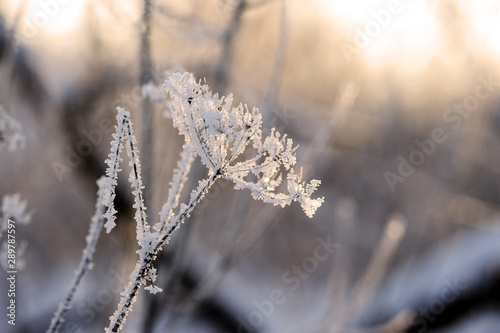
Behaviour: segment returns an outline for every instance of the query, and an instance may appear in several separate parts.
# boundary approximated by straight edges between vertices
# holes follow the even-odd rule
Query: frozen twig
[[[121,299],[115,312],[110,318],[110,324],[105,332],[117,332],[121,330],[125,321],[126,317],[135,301],[141,285],[147,282],[149,273],[153,269],[152,263],[164,244],[168,242],[171,235],[189,215],[195,207],[198,202],[202,199],[219,176],[214,174],[210,179],[200,182],[199,188],[193,192],[192,198],[189,204],[181,206],[181,210],[167,229],[161,234],[161,238],[155,240],[154,245],[152,239],[149,248],[144,248],[139,251],[139,259],[131,275],[131,279],[125,289],[121,294]]]
[[[97,182],[98,187],[95,213],[91,220],[89,231],[86,237],[86,246],[83,252],[82,257],[74,278],[64,300],[60,304],[51,321],[50,328],[46,331],[52,333],[57,332],[64,320],[65,313],[71,308],[71,303],[84,275],[92,266],[92,260],[103,223],[103,219],[104,207],[102,203],[104,184],[104,177],[101,177]]]
[[[174,215],[174,210],[179,204],[180,196],[188,179],[187,175],[189,174],[194,157],[191,151],[185,146],[181,153],[181,157],[177,164],[177,168],[174,171],[168,194],[167,202],[165,203],[160,212],[160,224],[155,225],[155,229],[161,233],[166,226],[167,223],[171,220]]]
[[[111,143],[111,151],[106,162],[108,165],[104,182],[104,193],[103,202],[107,209],[104,216],[108,222],[104,225],[108,234],[115,226],[115,216],[116,211],[114,207],[113,201],[116,195],[115,190],[118,174],[122,170],[118,168],[123,159],[119,156],[125,145],[131,168],[129,179],[130,184],[133,188],[134,202],[133,208],[136,210],[135,217],[137,224],[137,237],[138,241],[144,238],[149,230],[149,226],[147,222],[146,208],[144,202],[142,191],[144,187],[142,183],[141,170],[137,147],[137,141],[133,132],[133,126],[130,117],[130,113],[126,111],[122,108],[118,107],[116,131],[113,135],[114,140]]]
[[[295,201],[299,202],[306,215],[311,217],[323,202],[323,198],[312,199],[311,196],[321,182],[316,179],[308,183],[302,181],[301,172],[295,173],[293,167],[296,163],[295,153],[297,148],[293,146],[292,140],[272,129],[269,136],[262,138],[261,123],[262,116],[256,108],[250,110],[245,106],[232,107],[232,95],[220,98],[210,92],[207,85],[203,85],[195,80],[192,74],[174,72],[169,75],[165,83],[166,88],[172,97],[170,115],[173,119],[173,124],[185,139],[183,151],[172,181],[167,202],[160,213],[160,220],[150,232],[142,196],[142,186],[139,160],[129,112],[118,107],[116,132],[111,143],[111,151],[107,160],[108,166],[104,192],[104,203],[108,208],[104,216],[108,221],[105,226],[108,232],[115,226],[113,201],[121,159],[119,156],[125,142],[132,169],[129,180],[134,188],[138,244],[140,248],[137,252],[139,257],[129,282],[122,293],[117,309],[110,318],[110,324],[105,332],[117,332],[121,330],[136,298],[141,286],[156,279],[156,270],[153,266],[153,262],[164,244],[168,243],[172,234],[189,215],[219,177],[231,180],[235,185],[235,189],[249,189],[254,199],[284,207]],[[178,206],[180,194],[186,182],[192,161],[195,156],[199,157],[201,162],[208,170],[207,178],[198,182],[198,188],[192,191],[188,203],[181,204],[176,215],[173,210]],[[286,192],[277,192],[282,182],[283,174],[286,174]],[[249,146],[253,146],[253,156],[242,160],[238,157],[249,154]],[[152,293],[160,292],[160,288],[151,285],[146,287]]]

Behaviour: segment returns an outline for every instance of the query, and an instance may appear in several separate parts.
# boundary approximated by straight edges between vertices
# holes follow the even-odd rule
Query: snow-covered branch
[[[323,198],[312,199],[311,196],[320,184],[320,180],[312,180],[309,184],[302,181],[302,172],[296,173],[292,167],[296,164],[296,150],[291,139],[273,129],[267,137],[262,138],[262,116],[256,107],[250,111],[246,105],[232,106],[232,95],[220,98],[209,91],[208,86],[196,81],[192,74],[175,72],[169,75],[165,84],[172,98],[171,113],[175,126],[185,138],[187,147],[195,154],[200,157],[202,162],[212,173],[218,170],[223,177],[234,182],[236,189],[251,189],[252,198],[284,207],[297,200],[307,216],[311,218],[323,202]],[[283,178],[284,172],[287,182],[287,192],[277,192]],[[235,162],[242,153],[249,153],[250,157],[241,162]],[[247,149],[251,143],[253,147],[253,153]]]
[[[174,210],[179,204],[180,196],[188,179],[187,175],[189,174],[192,164],[194,160],[194,156],[188,148],[185,145],[181,154],[181,157],[177,164],[177,168],[174,170],[173,177],[168,194],[167,202],[163,206],[160,212],[160,222],[155,225],[155,230],[161,233],[166,228],[168,228],[168,224],[174,215]]]
[[[104,182],[104,204],[107,208],[106,212],[104,216],[107,221],[105,224],[107,234],[115,227],[115,215],[116,211],[114,207],[115,190],[117,183],[118,173],[122,170],[118,168],[123,160],[120,156],[122,150],[125,144],[131,170],[129,177],[129,181],[133,189],[134,203],[133,207],[136,211],[135,216],[135,220],[137,223],[137,239],[139,242],[146,236],[149,231],[149,226],[147,222],[146,208],[144,204],[142,191],[144,188],[141,177],[141,168],[138,154],[137,143],[133,130],[133,125],[130,117],[130,113],[119,107],[117,109],[118,113],[116,117],[117,123],[111,144],[111,150],[106,161],[108,165]]]

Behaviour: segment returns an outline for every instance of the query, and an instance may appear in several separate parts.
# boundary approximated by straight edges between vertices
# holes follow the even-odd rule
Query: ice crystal
[[[292,167],[296,164],[296,147],[291,139],[273,129],[267,137],[262,138],[262,116],[257,108],[250,109],[245,105],[232,106],[233,96],[219,97],[211,93],[207,85],[195,80],[192,74],[175,72],[168,75],[165,85],[171,97],[170,110],[174,125],[185,138],[185,148],[200,158],[202,163],[208,168],[210,174],[218,174],[234,183],[236,189],[250,189],[253,198],[284,207],[297,200],[307,216],[311,218],[323,202],[323,198],[310,198],[320,183],[319,179],[307,183],[302,181],[301,172],[297,175]],[[287,180],[287,192],[277,192],[283,178]],[[239,156],[245,153],[246,160],[237,161]],[[253,154],[249,154],[251,149]]]

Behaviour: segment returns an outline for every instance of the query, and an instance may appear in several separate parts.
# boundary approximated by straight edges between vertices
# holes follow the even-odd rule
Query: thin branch
[[[133,192],[134,196],[134,208],[136,208],[135,219],[137,222],[137,234],[136,236],[138,241],[142,239],[147,232],[149,232],[149,225],[147,221],[145,202],[143,192],[146,190],[141,175],[141,166],[139,160],[138,151],[135,147],[137,143],[136,139],[133,133],[132,124],[129,118],[127,124],[127,129],[128,133],[127,140],[128,146],[127,153],[130,159],[130,163],[133,168],[129,180],[135,189]]]
[[[359,87],[353,80],[345,80],[342,84],[336,99],[330,111],[330,117],[316,133],[309,147],[299,153],[299,158],[304,161],[313,161],[316,163],[322,158],[330,140],[335,137],[337,130],[343,125],[348,114],[351,111],[354,104],[359,93]]]
[[[152,264],[164,244],[167,243],[174,231],[179,228],[180,224],[184,222],[185,218],[189,216],[197,204],[206,194],[211,187],[221,175],[217,173],[203,183],[195,192],[188,205],[181,206],[181,210],[178,215],[174,218],[174,222],[164,233],[154,247],[152,251],[139,251],[140,258],[132,274],[129,276],[132,278],[121,294],[122,296],[117,309],[114,314],[110,317],[110,326],[106,328],[106,332],[117,332],[121,330],[125,321],[126,317],[131,309],[133,304],[137,298],[137,294],[142,284],[146,283],[146,278],[152,268]]]
[[[331,316],[329,322],[344,325],[350,325],[359,313],[361,309],[371,301],[377,288],[380,284],[386,273],[390,263],[402,240],[406,231],[406,220],[403,216],[397,215],[393,215],[386,224],[384,231],[374,251],[374,254],[371,259],[360,282],[355,290],[353,295],[348,301],[338,312]],[[338,330],[331,329],[330,332],[342,332],[345,327]]]
[[[205,276],[190,293],[183,303],[177,304],[173,310],[174,314],[172,320],[167,323],[166,331],[178,331],[180,326],[184,325],[190,321],[203,301],[209,297],[221,282],[232,265],[233,259],[233,244],[237,237],[238,230],[245,216],[248,211],[250,198],[246,197],[241,200],[245,200],[242,205],[240,200],[234,200],[231,211],[226,223],[221,241],[218,247],[221,253],[219,257]]]
[[[87,244],[83,252],[79,267],[65,298],[60,304],[51,321],[50,327],[48,328],[47,333],[57,333],[64,320],[64,316],[71,307],[71,303],[80,284],[85,274],[91,267],[94,252],[99,238],[100,232],[103,227],[103,216],[105,207],[102,203],[103,197],[104,181],[104,177],[101,177],[97,182],[98,187],[95,213],[91,220],[88,234],[86,238]]]
[[[280,30],[279,38],[276,49],[274,62],[266,95],[265,100],[263,113],[266,115],[272,110],[278,99],[286,60],[288,39],[288,25],[289,27],[287,12],[287,0],[281,0]]]
[[[144,96],[142,100],[142,137],[141,156],[144,167],[142,175],[144,186],[144,198],[145,206],[151,208],[151,193],[153,193],[151,177],[153,166],[153,148],[154,150],[153,134],[154,130],[153,123],[152,102],[148,96]],[[140,61],[141,68],[140,81],[142,87],[151,81],[153,82],[150,38],[151,30],[151,0],[143,0],[143,12],[141,26],[141,38]]]
[[[238,0],[237,6],[234,10],[230,23],[228,25],[222,38],[222,51],[218,62],[215,69],[215,83],[216,87],[214,90],[219,92],[224,93],[227,85],[228,77],[228,72],[231,65],[232,59],[232,43],[241,23],[241,19],[242,15],[246,8],[246,0]]]
[[[173,210],[178,206],[180,197],[183,190],[188,179],[187,175],[189,174],[192,164],[194,160],[194,156],[187,145],[184,145],[183,150],[181,153],[181,157],[177,164],[177,167],[174,171],[170,185],[167,201],[160,212],[160,223],[157,228],[160,234],[162,233],[168,223],[174,215]]]

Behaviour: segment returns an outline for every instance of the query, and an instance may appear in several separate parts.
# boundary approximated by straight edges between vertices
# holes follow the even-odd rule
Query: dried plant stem
[[[137,183],[136,189],[133,193],[135,197],[134,200],[134,206],[136,209],[136,215],[135,219],[140,222],[137,226],[137,235],[136,235],[138,242],[149,230],[149,225],[147,221],[146,206],[144,197],[145,187],[143,184],[144,180],[141,176],[141,166],[139,162],[138,150],[136,148],[137,143],[134,136],[132,126],[130,121],[127,121],[127,125],[126,130],[128,134],[128,138],[127,142],[129,150],[127,149],[129,156],[132,162],[132,171],[135,179],[134,179]]]
[[[201,302],[208,298],[218,286],[225,276],[227,272],[231,267],[233,260],[233,249],[239,227],[247,212],[249,205],[249,198],[236,200],[233,204],[232,211],[227,220],[224,234],[218,247],[221,251],[220,256],[205,276],[182,304],[176,304],[173,318],[167,323],[166,330],[171,331],[176,331],[190,321],[195,314]],[[242,200],[244,201],[242,204],[238,203]]]
[[[272,110],[278,99],[284,71],[287,53],[289,22],[287,12],[287,7],[286,0],[281,0],[280,27],[279,37],[275,54],[274,62],[266,95],[263,112],[265,116]]]
[[[83,252],[79,267],[68,291],[65,298],[60,304],[51,321],[50,326],[47,331],[53,333],[58,332],[59,329],[64,320],[64,316],[71,307],[71,303],[80,284],[85,273],[90,269],[97,242],[99,238],[100,232],[103,227],[103,222],[104,206],[102,203],[103,189],[103,181],[104,177],[102,177],[97,181],[98,187],[98,195],[95,214],[92,218],[88,234],[86,238],[87,244]]]
[[[167,243],[171,235],[190,214],[193,210],[198,202],[204,197],[210,188],[221,175],[216,173],[211,177],[205,181],[205,185],[194,194],[188,205],[184,206],[166,230],[152,251],[140,251],[140,256],[133,272],[129,283],[121,294],[122,296],[117,309],[114,314],[110,318],[110,325],[105,332],[117,332],[121,330],[125,321],[127,315],[136,299],[139,290],[141,286],[145,281],[148,274],[152,267],[152,264],[164,244]]]
[[[171,74],[165,84],[173,99],[171,113],[174,120],[173,124],[185,138],[184,150],[175,172],[167,202],[160,214],[160,222],[154,226],[154,231],[150,230],[142,193],[141,169],[129,112],[118,106],[116,130],[108,157],[103,202],[108,209],[104,215],[108,222],[104,226],[109,233],[116,224],[114,220],[116,211],[113,202],[121,158],[120,153],[125,144],[130,166],[134,169],[130,172],[129,181],[133,189],[135,214],[139,247],[139,258],[121,297],[117,309],[111,317],[106,332],[117,332],[121,330],[142,285],[156,280],[157,269],[152,266],[164,244],[168,242],[171,235],[190,214],[218,178],[223,178],[233,181],[236,189],[250,189],[254,199],[284,207],[295,201],[299,202],[306,215],[311,218],[323,202],[324,198],[311,198],[312,193],[317,190],[321,181],[313,179],[308,183],[302,181],[302,172],[296,174],[292,167],[296,164],[295,151],[292,140],[272,129],[270,135],[263,140],[261,134],[261,115],[257,109],[250,110],[242,105],[232,109],[232,95],[219,99],[218,95],[212,95],[207,86],[196,82],[192,74],[175,72]],[[180,206],[178,214],[174,215],[173,210],[178,203],[178,196],[185,184],[194,155],[199,156],[202,164],[208,168],[208,178],[200,181],[197,188],[192,191],[189,202]],[[234,162],[252,141],[256,156],[243,162]],[[278,193],[274,190],[281,184],[282,178],[281,169],[286,170],[287,193]],[[158,293],[162,289],[152,285],[145,287],[152,293]],[[251,180],[246,178],[251,175],[258,176]]]
[[[359,86],[351,80],[346,80],[342,85],[339,93],[331,109],[329,118],[317,132],[308,148],[302,151],[299,154],[300,159],[306,161],[316,161],[316,163],[322,159],[324,152],[328,147],[329,141],[336,138],[337,130],[343,125],[348,114],[351,111],[359,93]]]
[[[237,4],[230,21],[222,37],[222,49],[220,57],[215,69],[215,81],[216,83],[215,90],[224,93],[227,85],[228,79],[228,73],[232,60],[232,44],[235,36],[240,26],[243,13],[245,10],[247,5],[246,0],[238,0]]]
[[[335,314],[331,317],[331,321],[335,324],[341,324],[342,328],[340,330],[333,328],[329,329],[331,333],[344,332],[345,326],[350,324],[356,317],[364,306],[371,301],[377,288],[382,281],[385,275],[395,253],[406,232],[406,218],[396,213],[387,223],[384,231],[377,245],[373,255],[360,282],[353,295],[343,307]]]

